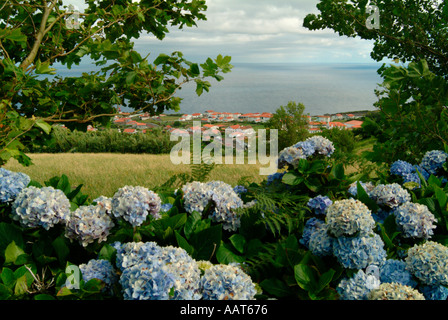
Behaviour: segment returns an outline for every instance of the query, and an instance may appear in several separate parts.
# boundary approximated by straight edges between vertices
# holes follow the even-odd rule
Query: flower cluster
[[[119,189],[114,195],[112,199],[112,214],[117,218],[122,218],[128,222],[133,226],[140,226],[146,219],[149,214],[154,219],[160,219],[161,217],[160,213],[161,203],[160,197],[152,191],[140,186],[134,187],[130,186],[126,186]]]
[[[117,255],[116,262],[117,266],[122,272],[120,283],[122,286],[125,300],[195,300],[200,298],[199,289],[200,271],[195,260],[190,257],[183,249],[170,246],[166,247],[161,247],[154,242],[139,243],[114,243],[113,245],[117,250]]]
[[[184,206],[187,212],[191,213],[195,211],[202,213],[207,206],[211,203],[211,209],[209,217],[213,222],[222,223],[225,230],[236,231],[240,225],[240,216],[236,213],[236,209],[243,207],[244,203],[231,186],[221,181],[212,181],[207,183],[195,182],[189,183],[183,186],[182,190],[184,195]]]
[[[205,300],[253,300],[256,293],[256,288],[250,277],[242,271],[239,267],[231,265],[215,265],[205,270],[200,282],[203,298]]]
[[[440,285],[438,286],[420,286],[419,290],[424,296],[426,300],[442,300],[444,301],[448,299],[448,288],[444,286]]]
[[[401,205],[394,210],[395,220],[397,225],[402,232],[404,237],[409,238],[418,238],[429,239],[433,235],[433,231],[436,227],[435,223],[438,222],[434,216],[425,205],[409,202],[408,202]]]
[[[413,165],[407,161],[397,160],[392,164],[390,168],[390,172],[392,175],[396,175],[401,177],[403,181],[403,185],[407,183],[412,182],[416,183],[419,188],[421,185],[421,181],[420,177],[418,173],[420,173],[426,181],[428,179],[430,174],[422,167],[418,165]]]
[[[335,202],[327,208],[326,221],[329,231],[334,237],[347,236],[352,236],[358,233],[366,234],[371,232],[375,226],[375,222],[372,217],[370,209],[363,203],[361,201],[352,199],[346,199]]]
[[[325,214],[325,213],[327,209],[333,202],[330,198],[326,196],[319,195],[315,197],[310,199],[307,204],[308,207],[313,210],[314,213],[318,215],[321,214]]]
[[[367,300],[369,292],[377,287],[377,283],[373,280],[373,282],[366,273],[362,270],[358,270],[352,277],[343,279],[341,280],[336,289],[339,295],[341,300]]]
[[[387,209],[393,209],[399,206],[404,203],[411,201],[411,196],[407,190],[403,188],[397,183],[390,184],[379,184],[371,191],[370,196],[373,200],[375,200],[378,205]]]
[[[3,168],[0,168],[0,202],[6,203],[14,201],[17,196],[23,189],[27,187],[31,180],[29,176],[23,173],[19,172],[14,172],[7,170]]]
[[[374,265],[381,266],[386,260],[386,251],[384,248],[384,244],[380,236],[375,233],[356,236],[358,237],[347,237],[343,236],[336,239],[333,244],[333,254],[341,265],[346,268],[353,269],[363,269],[370,265]]]
[[[303,232],[300,242],[310,250],[314,255],[321,256],[334,256],[342,266],[346,268],[361,269],[371,265],[382,265],[386,259],[386,252],[384,248],[384,244],[380,236],[372,232],[376,222],[372,219],[371,211],[362,202],[352,199],[341,200],[336,201],[327,208],[325,221],[313,217],[307,220]]]
[[[278,161],[278,168],[281,169],[285,167],[286,166],[291,166],[296,169],[300,160],[301,159],[306,159],[307,157],[302,150],[293,146],[286,148],[279,152]]]
[[[317,229],[322,227],[325,223],[326,222],[315,217],[312,217],[306,221],[305,225],[302,232],[302,238],[298,241],[306,247],[309,248],[309,243],[311,236]]]
[[[329,256],[333,254],[333,246],[334,238],[331,237],[328,232],[328,224],[323,223],[310,234],[308,245],[310,250],[314,255],[319,256]]]
[[[382,283],[378,288],[370,291],[368,295],[368,300],[426,300],[422,293],[411,287],[397,283]]]
[[[445,152],[438,150],[434,150],[426,152],[422,159],[420,166],[424,169],[430,174],[437,176],[437,175],[439,171],[447,160],[448,158],[448,154]]]
[[[401,260],[392,259],[388,259],[381,268],[380,273],[380,279],[382,283],[397,283],[408,286],[414,288],[417,286],[417,283],[412,275],[406,267],[406,263]]]
[[[38,188],[31,185],[30,187],[24,188],[18,195],[12,205],[12,215],[13,219],[19,221],[22,226],[31,228],[42,227],[46,230],[48,230],[57,224],[65,224],[70,215],[70,201],[62,191],[51,187]]]
[[[105,283],[105,291],[109,290],[110,291],[114,285],[118,282],[118,275],[115,269],[111,263],[107,260],[99,259],[92,259],[86,264],[82,264],[78,266],[82,274],[82,278],[86,283],[92,279],[98,279]]]
[[[117,249],[116,262],[118,269],[122,271],[119,282],[122,287],[123,295],[126,300],[165,300],[232,299],[238,300],[245,299],[253,299],[256,293],[255,286],[250,277],[238,267],[229,265],[214,265],[206,261],[196,261],[188,255],[184,249],[170,246],[162,247],[153,242],[123,243],[116,242],[112,246]]]
[[[408,250],[408,255],[405,260],[408,270],[425,285],[435,286],[444,285],[448,285],[448,247],[432,241],[428,241],[420,245],[415,245]]]
[[[313,156],[320,155],[325,157],[329,157],[335,152],[335,148],[332,142],[326,138],[317,135],[309,138],[304,141],[299,142],[292,146],[286,148],[280,151],[278,161],[278,168],[281,169],[287,166],[291,166],[296,169],[300,159],[306,159]]]
[[[71,214],[66,224],[65,235],[68,238],[74,240],[78,240],[82,246],[86,246],[96,240],[99,242],[106,241],[111,229],[114,227],[114,223],[104,207],[100,205],[92,205],[88,206],[82,206],[78,208],[73,212]]]
[[[328,139],[318,135],[309,138],[304,142],[309,142],[314,146],[315,152],[316,153],[324,156],[329,157],[334,153],[335,149],[335,148],[332,142]]]

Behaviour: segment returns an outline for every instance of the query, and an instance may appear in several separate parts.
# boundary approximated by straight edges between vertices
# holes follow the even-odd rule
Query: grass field
[[[34,165],[25,168],[12,159],[5,167],[6,169],[23,172],[27,174],[34,180],[42,184],[46,181],[55,176],[67,175],[73,187],[83,183],[82,192],[94,198],[102,195],[110,197],[121,187],[126,185],[139,186],[144,186],[151,189],[162,184],[175,174],[184,173],[191,173],[190,165],[173,165],[169,155],[142,155],[120,154],[71,154],[31,154]],[[235,186],[240,178],[248,176],[250,182],[259,182],[267,177],[259,175],[259,168],[267,166],[255,165],[250,165],[246,163],[242,165],[234,165],[225,164],[219,165],[210,173],[210,180],[220,180]]]

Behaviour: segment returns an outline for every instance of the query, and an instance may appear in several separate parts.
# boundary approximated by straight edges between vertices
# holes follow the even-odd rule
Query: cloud
[[[135,42],[136,49],[144,54],[151,53],[151,57],[155,58],[160,53],[170,53],[176,51],[182,51],[189,60],[201,62],[208,57],[215,57],[219,54],[232,56],[234,62],[372,62],[370,55],[372,48],[372,42],[359,39],[340,37],[331,30],[310,31],[302,26],[304,17],[310,13],[318,13],[316,6],[318,0],[283,0],[279,1],[267,0],[207,0],[206,21],[197,21],[197,27],[187,28],[180,30],[176,27],[170,27],[170,33],[161,41],[149,34],[142,34]],[[82,9],[86,7],[83,0],[63,0],[64,4],[72,3]]]
[[[141,37],[136,43],[138,49],[148,52],[161,53],[169,53],[173,51],[181,51],[192,60],[202,60],[207,57],[214,57],[219,54],[230,55],[235,62],[371,62],[369,54],[372,48],[372,42],[357,39],[340,37],[331,30],[310,31],[302,26],[304,17],[310,13],[317,13],[316,0],[284,0],[280,1],[264,0],[207,0],[208,8],[206,12],[207,21],[199,21],[196,27],[180,30],[172,28],[164,40],[160,41],[149,35]]]

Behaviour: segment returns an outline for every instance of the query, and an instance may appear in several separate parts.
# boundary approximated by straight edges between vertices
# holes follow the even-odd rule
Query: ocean
[[[246,113],[255,112],[273,112],[281,106],[285,106],[291,101],[304,104],[306,113],[311,115],[366,110],[375,110],[374,104],[377,100],[374,91],[382,81],[377,71],[381,65],[377,64],[258,64],[235,64],[232,72],[224,75],[224,80],[220,82],[212,81],[211,91],[199,97],[195,94],[195,85],[186,86],[177,95],[182,98],[181,113],[194,113],[209,110]]]
[[[382,80],[377,71],[381,65],[376,63],[366,64],[347,63],[343,64],[276,64],[245,63],[231,63],[235,66],[230,73],[224,75],[225,80],[218,82],[213,79],[209,80],[212,85],[210,92],[205,92],[199,98],[195,92],[195,83],[188,84],[178,91],[177,96],[183,98],[180,113],[200,113],[206,110],[213,110],[221,112],[239,112],[243,113],[260,112],[273,112],[281,106],[285,106],[291,101],[305,104],[305,114],[316,115],[365,110],[375,110],[373,103],[377,100],[374,91]],[[61,67],[57,69],[62,76],[70,75],[75,76],[81,72],[92,71],[91,65],[81,64],[68,71]],[[122,108],[125,112],[129,110]],[[166,113],[174,113],[170,111]]]

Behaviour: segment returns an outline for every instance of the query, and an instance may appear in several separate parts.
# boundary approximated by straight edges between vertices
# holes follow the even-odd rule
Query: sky
[[[319,0],[207,0],[206,21],[198,21],[197,26],[180,30],[176,27],[170,28],[170,32],[161,42],[152,35],[142,34],[140,38],[135,40],[135,48],[143,55],[151,53],[150,57],[156,58],[160,53],[170,54],[175,51],[182,51],[186,59],[195,62],[202,62],[209,57],[214,58],[219,54],[232,56],[232,63],[373,63],[370,54],[373,46],[372,42],[356,38],[341,37],[332,30],[311,31],[303,27],[303,20],[308,13],[318,13],[316,6]],[[76,6],[82,11],[85,6],[83,0],[64,0],[64,4],[72,4]]]

